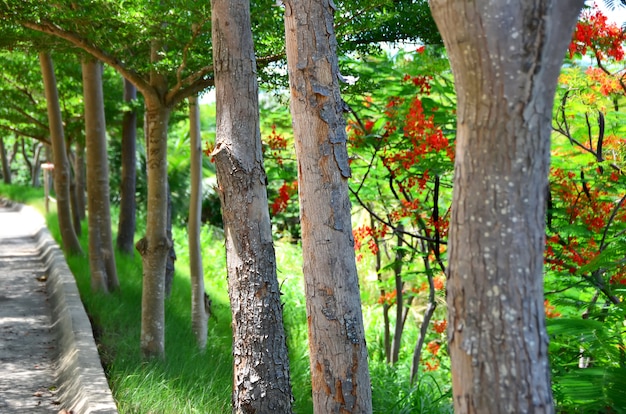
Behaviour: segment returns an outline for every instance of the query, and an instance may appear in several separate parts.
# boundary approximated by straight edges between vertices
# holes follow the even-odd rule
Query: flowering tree
[[[609,22],[596,6],[582,13],[570,45],[571,65],[561,73],[555,108],[553,127],[555,135],[549,194],[546,252],[546,313],[550,320],[547,328],[552,336],[550,349],[556,401],[564,408],[572,407],[591,411],[625,406],[626,401],[622,395],[625,357],[623,323],[626,318],[623,296],[626,289],[625,237],[626,231],[626,181],[623,174],[626,152],[624,117],[619,110],[626,93],[624,86],[624,34],[620,28]],[[590,56],[593,66],[587,66],[585,60]]]
[[[438,302],[437,297],[442,298],[452,169],[454,154],[452,117],[454,108],[454,99],[450,79],[441,74],[448,68],[437,49],[420,47],[416,52],[400,54],[395,61],[381,64],[380,57],[351,70],[357,71],[363,81],[375,84],[367,94],[356,93],[350,100],[352,117],[349,125],[353,178],[351,186],[352,196],[363,213],[363,218],[354,231],[358,260],[367,262],[366,254],[371,253],[383,315],[383,348],[386,361],[393,364],[398,363],[403,333],[411,308],[421,309],[416,321],[420,324],[419,335],[413,347],[411,378],[415,379],[421,362],[426,369],[435,369],[439,363],[425,361],[421,356],[423,346],[427,338],[435,337],[442,344],[442,328],[439,332],[429,329]],[[380,67],[395,68],[382,73]],[[439,327],[446,320],[441,316]],[[377,73],[374,78],[367,73]]]

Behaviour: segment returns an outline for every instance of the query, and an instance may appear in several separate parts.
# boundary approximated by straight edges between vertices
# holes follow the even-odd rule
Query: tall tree
[[[191,307],[192,327],[199,349],[205,349],[207,340],[207,322],[210,310],[208,305],[210,301],[205,292],[200,237],[201,224],[202,190],[202,143],[200,125],[200,114],[197,96],[188,97],[189,107],[190,137],[191,154],[190,152],[191,163],[190,198],[188,224],[189,254],[191,285]]]
[[[92,57],[85,57],[82,61],[83,83],[85,111],[85,129],[87,161],[87,176],[89,239],[89,258],[92,290],[106,292],[119,289],[112,238],[109,193],[109,175],[103,88],[102,83],[102,65]]]
[[[291,94],[291,110],[298,166],[298,176],[305,286],[314,410],[318,413],[340,412],[344,413],[367,413],[372,411],[371,390],[360,298],[359,282],[356,267],[347,179],[351,174],[347,156],[345,122],[343,118],[344,105],[340,95],[338,80],[339,74],[333,23],[334,4],[328,0],[319,1],[289,0],[285,3],[285,23],[288,69]]]
[[[453,376],[453,399],[457,413],[553,412],[543,300],[543,260],[547,182],[550,157],[551,111],[558,74],[583,0],[536,0],[505,2],[494,0],[431,0],[433,15],[441,32],[452,65],[458,99],[458,112],[453,204],[450,223],[447,298],[449,310],[448,336]]]
[[[290,383],[289,361],[286,343],[268,204],[259,120],[257,72],[251,26],[249,0],[212,0],[212,39],[214,47],[214,67],[217,107],[216,112],[216,144],[214,156],[225,231],[229,293],[232,308],[234,369],[233,394],[233,413],[275,412],[288,413],[292,410],[292,395]]]
[[[25,27],[63,39],[112,67],[130,81],[145,98],[147,134],[147,166],[148,196],[146,226],[146,235],[135,245],[142,257],[143,269],[141,349],[144,357],[164,357],[164,325],[165,272],[166,262],[171,243],[167,236],[167,133],[169,117],[173,107],[187,97],[212,85],[212,66],[204,64],[207,53],[208,40],[203,26],[207,21],[207,7],[197,7],[194,14],[172,13],[171,5],[165,3],[136,5],[132,10],[120,9],[111,10],[118,6],[113,3],[86,5],[78,11],[72,4],[59,4],[58,8],[42,9],[34,2],[24,2],[19,4],[1,5],[0,14],[7,16]],[[110,31],[104,37],[102,31],[92,28],[100,24],[84,24],[84,15],[97,19],[104,12],[117,18],[106,20]],[[179,14],[191,16],[188,27],[194,22],[194,30],[175,30],[180,27]],[[135,39],[138,33],[145,35],[147,26],[153,27],[149,38]],[[185,45],[182,55],[176,46],[181,44]],[[129,60],[122,56],[139,56]],[[172,65],[172,60],[177,60],[179,66]],[[74,19],[78,19],[83,23],[76,25]],[[114,50],[121,54],[115,56]]]
[[[161,44],[155,40],[151,42],[151,60],[155,67],[149,71],[149,94],[145,101],[146,107],[146,125],[148,132],[146,147],[148,192],[146,234],[136,245],[142,257],[144,276],[142,294],[142,310],[141,349],[144,356],[164,358],[164,318],[165,274],[167,258],[172,243],[166,235],[168,202],[167,192],[167,132],[171,106],[163,103],[161,99],[167,92],[167,78],[155,68],[160,59]]]
[[[128,255],[132,255],[134,251],[134,238],[136,223],[136,217],[135,213],[136,207],[135,201],[136,183],[136,131],[137,115],[136,111],[132,106],[136,98],[136,88],[132,83],[124,78],[124,102],[130,106],[124,111],[122,125],[121,164],[121,177],[120,208],[118,225],[117,244],[117,248],[122,252]]]
[[[69,162],[67,157],[64,133],[55,74],[52,59],[48,52],[40,52],[39,57],[43,78],[48,114],[48,119],[52,144],[55,170],[54,175],[54,185],[57,198],[57,208],[60,231],[64,249],[68,254],[79,254],[83,253],[73,226],[70,206],[69,181],[70,177],[69,168]]]
[[[24,33],[24,28],[52,35],[84,50],[116,70],[134,84],[145,100],[149,125],[148,178],[148,197],[146,235],[138,245],[144,264],[142,312],[142,353],[147,357],[164,355],[163,284],[165,269],[164,260],[169,243],[163,225],[167,202],[166,179],[166,156],[167,122],[172,108],[183,100],[213,84],[213,67],[205,62],[212,53],[210,40],[205,26],[209,20],[208,3],[191,1],[161,1],[137,0],[131,3],[96,0],[76,6],[76,1],[63,0],[54,3],[54,7],[41,7],[41,0],[24,0],[19,2],[0,2],[0,28],[8,31],[6,38],[13,40]],[[265,65],[283,58],[280,29],[276,23],[275,0],[254,1],[255,27],[261,28],[257,46],[261,51],[259,61]],[[361,18],[361,3],[347,2],[353,8],[343,26],[356,47],[374,39],[380,40],[380,34],[384,32],[387,40],[399,36],[407,36],[407,25],[398,30],[397,23],[406,23],[406,14],[397,13],[370,34],[373,25]],[[423,10],[424,1],[402,0],[403,10],[413,10],[414,5]],[[393,4],[388,0],[381,0],[375,5],[379,17]],[[259,72],[260,76],[269,73],[270,69]],[[359,31],[364,33],[357,39],[353,38]]]

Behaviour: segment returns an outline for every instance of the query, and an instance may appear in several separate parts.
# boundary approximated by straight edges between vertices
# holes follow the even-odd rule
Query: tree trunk
[[[109,178],[103,93],[102,86],[102,65],[92,58],[83,58],[82,65],[85,112],[85,137],[88,167],[87,172],[88,210],[89,240],[89,257],[91,276],[91,286],[93,291],[109,292],[119,288],[119,283],[117,275],[111,230],[109,191]]]
[[[391,351],[391,363],[394,364],[398,363],[402,337],[404,326],[404,314],[405,308],[403,287],[404,289],[404,282],[402,278],[403,260],[403,254],[402,250],[403,242],[403,238],[399,232],[397,235],[397,248],[394,261],[393,269],[396,292],[396,317],[394,333]],[[398,231],[403,231],[404,227],[401,223],[398,227]]]
[[[191,307],[192,329],[199,349],[205,349],[207,340],[207,325],[209,308],[205,305],[205,291],[200,239],[201,224],[202,182],[202,145],[200,125],[200,116],[197,96],[188,97],[189,105],[191,158],[190,203],[189,208],[188,231],[189,256],[191,284]]]
[[[40,184],[41,160],[41,154],[45,147],[42,143],[36,143],[35,146],[33,159],[32,163],[31,178],[31,187],[38,187],[42,184]]]
[[[14,140],[11,152],[9,156],[8,163],[9,172],[11,169],[11,165],[14,161],[19,151],[19,142],[17,134],[16,133]]]
[[[164,334],[165,330],[164,290],[166,260],[171,244],[166,234],[167,226],[167,147],[168,125],[171,108],[164,101],[168,86],[166,77],[155,69],[150,72],[150,89],[144,96],[146,110],[144,128],[146,132],[147,204],[146,235],[136,243],[136,248],[142,257],[143,269],[142,296],[142,316],[140,346],[143,358],[165,358]],[[161,58],[162,46],[158,40],[152,40],[151,45],[151,61],[156,65]]]
[[[170,242],[166,235],[167,221],[167,132],[170,109],[159,102],[148,100],[146,104],[146,114],[148,134],[147,157],[147,183],[148,189],[146,234],[135,246],[142,257],[143,269],[141,349],[143,356],[147,358],[164,358],[164,287],[167,256],[170,249]]]
[[[81,220],[85,219],[86,215],[86,185],[85,181],[86,176],[85,167],[85,144],[82,139],[78,139],[75,144],[76,148],[76,155],[74,159],[75,185],[75,195],[77,203],[77,211]]]
[[[168,251],[165,269],[164,286],[164,292],[165,298],[170,298],[175,272],[175,262],[177,258],[174,247],[172,231],[172,205],[171,190],[169,184],[169,177],[166,177],[167,210],[166,217],[166,236],[169,241],[170,247]]]
[[[166,163],[164,180],[165,190],[165,218],[166,222],[165,233],[169,247],[166,256],[165,266],[163,279],[164,283],[163,288],[164,299],[168,298],[170,294],[175,270],[175,264],[176,256],[173,244],[172,233],[171,208],[171,194],[169,184],[169,180]],[[151,135],[150,124],[148,117],[148,110],[146,104],[146,109],[144,117],[144,127],[146,155],[150,150],[150,137]],[[165,148],[167,151],[167,138],[168,120],[165,123]],[[160,107],[166,107],[158,99],[153,102]],[[165,78],[161,76],[157,76],[163,82],[165,82]],[[170,108],[168,111],[168,119],[171,110]],[[161,86],[165,89],[165,84]],[[165,158],[167,161],[167,154]]]
[[[136,130],[137,114],[135,110],[124,111],[122,125],[121,164],[121,178],[120,207],[117,240],[117,247],[120,252],[129,255],[133,255],[134,251],[134,237],[136,225],[136,205],[135,201],[136,185]],[[124,79],[124,99],[126,103],[132,103],[136,98],[136,88],[128,80]]]
[[[67,144],[67,154],[69,162],[70,167],[69,172],[70,170],[70,184],[69,189],[71,210],[72,216],[72,221],[76,235],[80,237],[82,232],[81,219],[79,211],[78,199],[77,194],[76,185],[77,177],[76,170],[71,168],[76,163],[72,161],[77,157],[72,157],[71,144],[70,140]]]
[[[550,127],[553,98],[559,71],[582,0],[542,0],[503,2],[496,0],[431,0],[432,11],[445,43],[453,70],[458,99],[458,111],[454,189],[449,238],[449,260],[447,294],[449,315],[448,336],[453,378],[453,396],[456,413],[549,413],[554,411],[547,354],[548,348],[543,302],[543,256],[545,233],[546,192],[550,153]]]
[[[286,45],[291,95],[291,110],[298,163],[300,211],[301,217],[305,286],[306,292],[313,399],[315,413],[368,413],[372,411],[371,390],[351,222],[351,210],[347,180],[351,173],[348,162],[343,104],[339,90],[335,35],[333,29],[333,15],[334,7],[330,1],[308,2],[300,0],[285,0]]]
[[[73,228],[70,204],[69,183],[69,164],[66,153],[64,134],[55,76],[51,56],[46,52],[39,52],[39,58],[43,77],[49,122],[50,133],[54,160],[54,184],[57,201],[57,209],[60,233],[65,251],[69,254],[83,254],[82,249]]]
[[[4,138],[0,136],[0,157],[2,165],[2,170],[3,182],[6,184],[11,184],[11,171],[9,161],[7,156]]]
[[[217,106],[216,121],[216,147],[213,153],[215,161],[224,222],[229,290],[232,312],[234,368],[233,413],[291,413],[293,400],[290,383],[289,362],[284,329],[282,311],[266,189],[267,178],[264,170],[259,125],[257,75],[250,20],[249,0],[212,0],[212,28]]]
[[[20,149],[25,163],[28,170],[31,175],[31,180],[32,182],[32,178],[33,166],[29,156],[26,150],[26,140],[24,137],[20,137],[22,138],[19,138],[20,142]]]

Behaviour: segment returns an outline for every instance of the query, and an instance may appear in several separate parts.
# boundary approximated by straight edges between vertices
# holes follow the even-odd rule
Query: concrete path
[[[56,396],[57,389],[54,361],[56,339],[52,330],[49,305],[46,293],[45,270],[32,236],[35,232],[37,223],[23,223],[19,211],[6,205],[0,205],[0,413],[57,413],[61,408]]]
[[[0,200],[0,414],[27,413],[117,413],[116,408],[99,360],[90,324],[83,307],[73,278],[61,252],[45,227],[44,219],[32,209]]]

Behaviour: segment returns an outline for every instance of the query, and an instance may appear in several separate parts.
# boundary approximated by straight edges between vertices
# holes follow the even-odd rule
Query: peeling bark
[[[334,4],[328,0],[313,2],[298,0],[286,0],[285,5],[285,21],[287,56],[291,96],[291,109],[298,164],[299,192],[304,267],[314,411],[318,413],[368,413],[372,411],[371,390],[354,247],[351,222],[351,209],[346,178],[350,176],[346,146],[345,121],[343,117],[343,102],[339,93],[336,42],[333,26]]]
[[[234,368],[233,385],[233,413],[292,413],[292,397],[287,349],[269,213],[266,184],[267,180],[263,163],[259,121],[257,75],[250,20],[249,0],[212,0],[212,27],[217,105],[215,162],[225,231],[229,293],[232,311]]]

